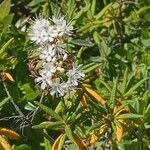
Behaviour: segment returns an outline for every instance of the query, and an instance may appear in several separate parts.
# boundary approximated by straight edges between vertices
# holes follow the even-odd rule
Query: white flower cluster
[[[29,30],[28,34],[30,38],[30,40],[37,44],[39,47],[38,46],[39,59],[43,61],[42,66],[38,71],[38,75],[35,79],[35,82],[39,85],[42,90],[49,90],[51,95],[62,96],[70,90],[71,90],[77,86],[79,81],[86,75],[80,71],[80,69],[81,65],[78,66],[73,63],[72,68],[68,67],[66,67],[65,62],[68,58],[68,54],[65,49],[66,49],[66,43],[65,45],[64,40],[67,36],[71,36],[73,30],[73,26],[72,26],[66,22],[65,18],[60,16],[61,15],[52,16],[49,20],[44,17],[42,16],[44,15],[40,15],[34,19],[31,23],[31,27]]]

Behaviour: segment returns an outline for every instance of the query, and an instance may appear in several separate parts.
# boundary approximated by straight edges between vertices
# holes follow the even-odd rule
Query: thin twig
[[[37,112],[38,112],[39,108],[39,106],[38,106],[33,113],[31,121],[32,124],[33,122],[33,121]],[[44,91],[42,94],[39,102],[42,103],[43,101],[44,95]]]
[[[24,115],[21,111],[19,107],[17,106],[9,92],[7,87],[4,81],[3,80],[3,85],[5,90],[8,97],[10,97],[10,102],[12,103],[19,115],[24,116]]]

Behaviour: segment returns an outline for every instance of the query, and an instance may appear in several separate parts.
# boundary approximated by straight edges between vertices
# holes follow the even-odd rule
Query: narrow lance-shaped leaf
[[[65,124],[61,121],[52,122],[50,121],[47,121],[43,122],[38,125],[35,125],[31,128],[36,129],[47,129],[48,128],[53,129],[54,127],[54,129],[58,127],[62,127],[63,124]]]
[[[15,81],[10,73],[6,72],[5,71],[5,75],[8,80],[9,78],[9,80],[14,82]]]
[[[128,70],[127,67],[124,73],[123,81],[120,88],[121,93],[124,94],[126,90],[127,84],[127,78],[128,74]]]
[[[60,139],[58,146],[58,150],[62,150],[66,137],[66,134],[64,134]]]
[[[63,135],[64,134],[60,134],[54,142],[52,146],[52,149],[50,150],[58,150],[58,146],[61,138]]]
[[[76,143],[81,150],[87,150],[87,146],[85,144],[79,136],[75,134],[73,134],[74,139]]]
[[[12,97],[8,97],[6,98],[0,102],[0,108],[8,102],[11,98]]]
[[[80,39],[75,39],[70,42],[76,45],[88,47],[91,47],[95,45],[90,41],[88,41]]]
[[[69,125],[66,125],[65,130],[65,132],[67,136],[71,141],[75,143],[73,136],[72,130],[71,129]]]
[[[99,102],[103,105],[105,105],[106,101],[96,92],[92,89],[84,86],[84,89],[87,94],[93,97]]]
[[[7,42],[0,50],[0,57],[3,53],[8,47],[14,39],[15,38],[12,38],[8,41]]]
[[[135,90],[143,83],[150,78],[148,77],[143,79],[137,83],[132,87],[130,88],[128,92],[125,93],[124,97],[126,97],[132,95]]]
[[[130,113],[126,114],[122,114],[117,116],[116,118],[121,119],[126,119],[139,118],[143,118],[143,115],[135,114]]]
[[[113,87],[111,93],[110,100],[111,106],[113,109],[116,101],[116,97],[117,89],[118,78],[116,78],[113,83]]]
[[[51,116],[57,120],[62,121],[64,121],[62,119],[58,114],[48,107],[36,101],[34,103],[37,105],[44,111]]]
[[[107,5],[95,16],[96,20],[100,19],[105,13],[113,4],[112,1],[111,3]]]
[[[10,12],[11,0],[4,0],[0,5],[0,13],[1,13],[0,17],[0,21],[4,21],[3,20],[9,13]]]
[[[6,140],[5,138],[0,135],[0,147],[1,147],[5,150],[12,150],[10,145]]]
[[[123,136],[123,128],[119,126],[116,125],[116,136],[118,141],[120,142]]]
[[[51,148],[51,143],[45,136],[44,138],[44,142],[45,150],[50,150]],[[47,132],[44,128],[43,132],[47,134]]]
[[[14,139],[18,139],[22,137],[19,135],[19,134],[12,130],[6,128],[0,127],[0,135],[4,135],[8,137],[10,137]]]
[[[94,16],[96,8],[96,0],[93,0],[91,6],[91,11],[93,16]]]

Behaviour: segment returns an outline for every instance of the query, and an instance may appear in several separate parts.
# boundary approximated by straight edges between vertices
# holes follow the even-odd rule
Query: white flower
[[[43,70],[48,71],[52,74],[54,74],[56,71],[56,66],[51,62],[44,64],[43,69]]]
[[[59,41],[57,42],[52,44],[52,46],[55,50],[59,58],[62,57],[60,58],[67,57],[65,56],[66,54],[65,50],[66,46],[65,44]]]
[[[34,43],[39,44],[41,45],[49,41],[53,41],[53,26],[50,26],[50,24],[48,20],[43,17],[43,15],[39,15],[38,17],[34,18],[35,19],[31,21],[31,26],[28,32],[29,38],[30,36],[31,41],[36,42]]]
[[[43,46],[38,49],[40,53],[39,57],[41,57],[39,58],[47,61],[47,62],[51,62],[53,58],[54,61],[53,57],[55,56],[56,52],[56,50],[50,45],[46,45],[48,46]]]
[[[64,18],[64,16],[60,17],[60,15],[56,14],[58,15],[53,15],[52,18],[52,20],[55,25],[58,36],[60,36],[60,37],[64,35],[64,34],[69,35],[71,35],[73,30],[73,25],[72,27],[69,23],[68,25],[67,22]]]
[[[55,93],[57,97],[59,94],[60,96],[64,96],[64,95],[66,91],[66,84],[64,83],[60,83],[60,78],[56,78],[54,83],[53,83],[51,87],[50,94],[53,96]]]
[[[39,83],[42,90],[43,90],[50,86],[52,83],[51,81],[52,75],[50,71],[40,70],[39,73],[40,77],[39,75],[36,79],[35,77],[35,81],[38,85]]]
[[[82,65],[77,66],[73,65],[73,68],[69,70],[66,74],[68,77],[68,81],[67,82],[69,86],[73,86],[73,87],[78,85],[78,80],[83,79],[85,75],[84,73],[80,71],[80,68]]]

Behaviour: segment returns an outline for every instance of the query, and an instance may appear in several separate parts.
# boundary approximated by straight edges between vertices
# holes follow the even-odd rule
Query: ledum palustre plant
[[[95,150],[104,150],[108,149],[119,150],[146,150],[150,149],[149,132],[150,109],[149,100],[150,95],[149,93],[150,81],[149,74],[150,65],[149,61],[150,57],[150,29],[149,25],[150,21],[150,2],[147,0],[86,0],[53,0],[49,1],[43,0],[19,1],[3,0],[0,5],[0,106],[0,149],[11,150],[59,150],[63,149],[72,150]],[[20,140],[14,140],[10,138],[16,138]]]

